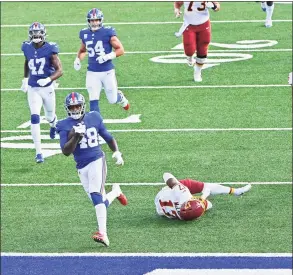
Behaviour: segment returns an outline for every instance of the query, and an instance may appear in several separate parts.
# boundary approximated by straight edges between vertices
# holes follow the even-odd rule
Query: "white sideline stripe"
[[[115,25],[148,25],[152,24],[156,25],[169,24],[182,24],[181,20],[177,21],[165,22],[117,22],[109,23],[105,24],[105,26],[110,25],[108,26]],[[263,23],[264,20],[220,20],[218,21],[211,21],[211,23],[259,23],[259,22]],[[62,24],[45,24],[46,27],[57,27],[68,26],[66,27],[75,26],[82,26],[87,27],[85,23],[66,23]],[[32,24],[30,23],[28,24],[19,24],[1,25],[1,28],[22,27],[28,27]],[[288,19],[283,19],[279,20],[274,18],[273,22],[292,22],[292,20]]]
[[[108,129],[109,132],[179,132],[177,131],[184,132],[205,132],[209,131],[211,132],[215,132],[220,131],[218,132],[227,131],[292,131],[292,128],[210,128],[212,129],[206,128],[201,128],[203,129],[195,128],[183,128],[181,129],[120,129],[112,130]],[[29,133],[32,131],[30,130],[1,130],[1,133]],[[42,133],[48,133],[48,130],[41,130]]]
[[[292,49],[242,49],[244,50],[238,49],[233,50],[228,50],[222,49],[224,50],[209,50],[209,52],[292,52]],[[152,54],[171,53],[183,53],[183,50],[171,50],[173,51],[168,50],[165,51],[133,51],[125,52],[126,56],[128,54]],[[1,56],[23,56],[23,53],[1,53]],[[62,52],[58,54],[61,55],[76,55],[76,52]]]
[[[124,86],[118,88],[122,89],[186,89],[211,88],[262,88],[281,87],[285,87],[289,88],[291,86],[288,84],[253,84],[251,85],[206,85],[186,86],[132,86],[126,87],[128,86],[122,87]],[[58,88],[55,90],[86,90],[86,87],[77,87],[69,88],[65,87],[63,88]],[[20,88],[1,88],[1,91],[21,91]]]
[[[9,184],[1,183],[0,186],[3,187],[26,187],[53,186],[81,186],[81,183],[23,183]],[[292,184],[292,182],[215,182],[210,184],[221,184],[234,185],[242,184],[263,185],[277,185]],[[158,182],[152,183],[139,183],[135,182],[137,183],[117,183],[121,186],[156,186],[165,185],[165,183]],[[116,183],[113,183],[106,183],[107,187],[112,185]]]
[[[12,257],[98,257],[156,257],[254,257],[252,258],[258,257],[262,257],[266,258],[271,257],[292,257],[292,253],[71,253],[67,252],[63,253],[30,253],[8,252],[1,252],[1,256]]]

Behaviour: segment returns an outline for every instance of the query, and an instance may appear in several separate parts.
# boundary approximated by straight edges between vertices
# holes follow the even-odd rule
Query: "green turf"
[[[182,42],[173,35],[180,27],[182,19],[174,19],[173,3],[115,3],[99,2],[97,6],[103,10],[106,24],[126,22],[173,22],[169,24],[113,24],[127,54],[114,60],[119,87],[131,87],[122,89],[132,105],[127,113],[119,107],[109,105],[103,92],[100,101],[101,112],[104,119],[120,119],[140,113],[141,122],[132,124],[106,124],[117,140],[125,160],[125,166],[116,168],[108,146],[102,145],[108,160],[108,183],[163,182],[162,174],[168,170],[179,178],[189,177],[208,182],[292,182],[292,88],[286,85],[288,74],[292,69],[292,22],[273,22],[273,28],[264,28],[265,15],[256,2],[221,3],[222,11],[212,14],[212,43],[234,44],[238,41],[249,40],[264,40],[277,41],[277,45],[256,49],[229,49],[210,45],[210,58],[216,62],[220,57],[213,54],[222,53],[251,54],[252,58],[242,61],[226,62],[203,71],[203,82],[199,84],[193,81],[193,69],[184,64],[162,64],[149,61],[154,57],[181,53],[171,49]],[[226,196],[211,197],[213,208],[198,221],[186,222],[168,220],[156,215],[153,200],[160,186],[122,186],[129,200],[129,206],[123,207],[116,202],[109,208],[108,228],[111,247],[106,250],[89,239],[96,226],[94,210],[81,186],[52,187],[1,187],[1,241],[2,251],[9,252],[238,252],[292,252],[292,185],[266,185],[254,185],[251,191],[241,198]],[[86,27],[85,14],[95,3],[29,2],[1,2],[1,24],[29,24],[38,20],[45,24],[84,23],[84,26],[47,26],[48,40],[58,42],[64,74],[60,80],[60,88],[85,88],[86,60],[80,72],[73,69],[75,54],[65,55],[61,53],[76,53],[80,45],[78,34],[81,28]],[[73,159],[60,154],[47,158],[43,165],[34,164],[34,149],[11,149],[1,148],[1,182],[6,184],[21,183],[72,183],[79,182]],[[20,91],[1,91],[1,138],[23,136],[31,133],[9,132],[30,119],[26,95]],[[22,85],[24,56],[1,56],[1,89],[16,89]],[[21,54],[21,43],[27,39],[27,27],[2,27],[1,32],[1,54]],[[292,20],[292,5],[276,4],[273,19]],[[57,114],[59,119],[64,118],[63,99],[71,90],[56,90]],[[225,129],[238,127],[240,131],[183,131],[179,129]],[[241,128],[290,128],[282,131],[245,131]],[[262,20],[262,22],[216,22],[233,20]],[[42,124],[41,129],[48,135],[49,124]],[[239,87],[239,85],[258,85],[277,85],[272,87],[264,86]],[[77,90],[86,96],[88,105],[88,95],[86,89]],[[57,141],[43,140],[43,143],[59,143]],[[12,143],[33,143],[27,140]],[[152,53],[148,51],[167,51],[164,53]],[[17,21],[11,20],[18,14]],[[124,130],[138,130],[128,133]],[[222,85],[235,85],[228,88]],[[203,85],[212,87],[198,88]]]
[[[291,224],[287,222],[292,216],[290,186],[254,186],[250,193],[242,197],[224,196],[210,197],[215,206],[197,221],[187,222],[172,220],[156,215],[153,199],[161,187],[124,187],[123,189],[129,200],[129,205],[123,208],[116,200],[110,207],[108,213],[108,232],[111,244],[110,248],[106,250],[95,243],[89,238],[96,228],[96,221],[93,207],[81,187],[33,187],[29,188],[19,187],[9,188],[5,187],[2,196],[4,216],[2,220],[3,227],[2,242],[3,251],[28,252],[169,252],[290,252],[293,244],[287,241],[292,237]],[[16,200],[22,204],[15,204],[7,203]],[[19,217],[15,219],[14,213],[18,213]]]

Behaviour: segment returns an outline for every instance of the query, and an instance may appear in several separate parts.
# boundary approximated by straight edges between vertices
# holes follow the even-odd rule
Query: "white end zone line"
[[[2,183],[0,185],[2,187],[40,187],[63,186],[81,186],[81,183],[13,183],[10,184]],[[252,184],[253,185],[283,185],[292,184],[292,182],[214,182],[210,184],[232,185]],[[165,185],[165,183],[160,182],[148,183],[144,183],[136,182],[134,183],[117,183],[121,186],[158,186]],[[106,183],[107,186],[111,186],[115,183]]]
[[[72,253],[68,252],[60,253],[31,253],[9,252],[1,252],[1,256],[12,257],[97,257],[95,256],[102,257],[266,257],[264,258],[271,257],[292,257],[292,253],[94,253],[96,252],[90,253]]]

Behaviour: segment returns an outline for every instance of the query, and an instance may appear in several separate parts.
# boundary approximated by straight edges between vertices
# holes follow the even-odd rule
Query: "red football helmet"
[[[182,220],[187,220],[185,221],[196,219],[203,215],[206,209],[206,204],[204,200],[197,198],[192,198],[192,199],[182,204],[181,208],[180,209],[180,218],[181,216]]]

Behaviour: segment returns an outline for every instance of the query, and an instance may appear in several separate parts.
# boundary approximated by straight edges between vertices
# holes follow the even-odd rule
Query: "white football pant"
[[[95,100],[99,100],[102,87],[104,87],[105,93],[109,103],[114,105],[117,101],[117,97],[118,89],[117,81],[114,68],[113,70],[102,72],[97,72],[87,71],[86,78],[86,87],[89,94],[89,97],[90,101]]]
[[[47,87],[34,87],[28,86],[28,91],[27,93],[29,106],[31,115],[34,114],[40,115],[41,109],[43,105],[46,119],[49,122],[53,121],[55,117],[55,110],[56,106],[55,97],[54,82],[53,84]]]
[[[101,193],[103,197],[103,200],[105,200],[105,194],[106,196],[105,189],[105,184],[107,172],[107,168],[105,156],[103,156],[97,160],[93,161],[83,168],[82,169],[78,169],[78,174],[81,182],[85,191],[90,199],[91,200],[90,192],[91,193],[95,192],[97,193]]]

